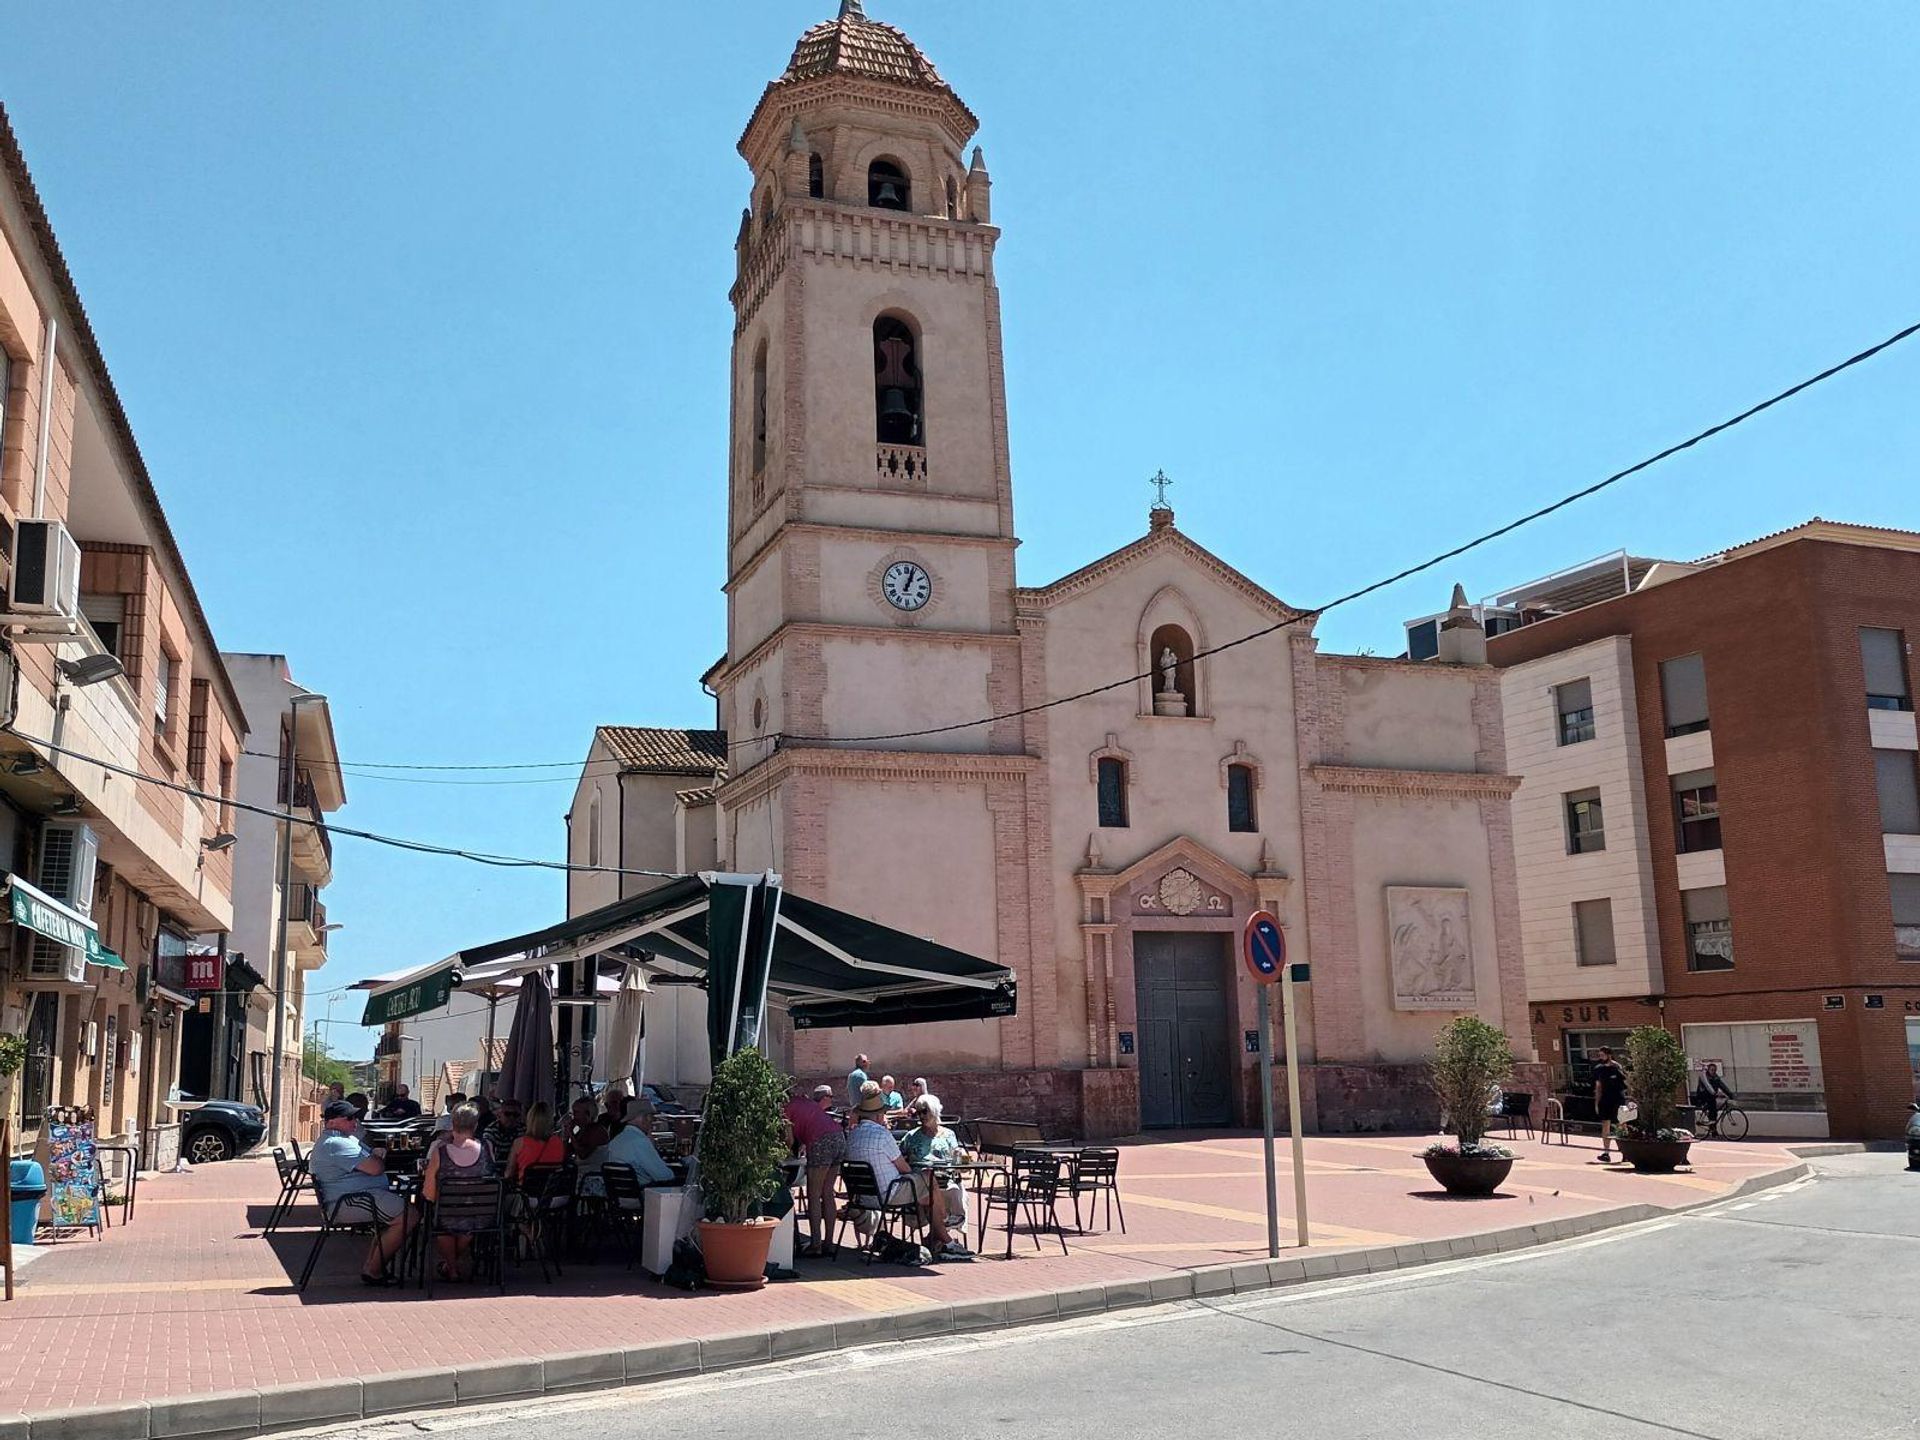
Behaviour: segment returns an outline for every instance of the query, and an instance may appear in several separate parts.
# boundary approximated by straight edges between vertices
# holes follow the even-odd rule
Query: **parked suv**
[[[195,1165],[228,1160],[244,1153],[259,1143],[266,1133],[267,1123],[263,1111],[255,1106],[232,1100],[212,1100],[183,1095],[179,1109],[182,1128],[181,1155]]]

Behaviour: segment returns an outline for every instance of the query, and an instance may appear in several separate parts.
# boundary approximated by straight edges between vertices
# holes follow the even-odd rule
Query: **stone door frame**
[[[1257,1110],[1249,1117],[1247,1072],[1258,1064],[1258,1055],[1245,1051],[1243,1032],[1257,1028],[1255,986],[1237,960],[1239,934],[1251,910],[1267,908],[1279,918],[1291,944],[1302,939],[1286,910],[1293,880],[1282,872],[1266,870],[1250,875],[1190,837],[1181,835],[1125,869],[1111,871],[1091,865],[1075,873],[1082,900],[1081,932],[1086,973],[1086,1062],[1090,1067],[1139,1070],[1138,1039],[1131,1053],[1121,1053],[1120,1033],[1138,1033],[1135,939],[1140,931],[1226,934],[1234,960],[1228,1005],[1232,1034],[1228,1037],[1240,1064],[1234,1106],[1235,1124],[1258,1123]],[[1163,883],[1177,871],[1184,871],[1199,885],[1199,903],[1185,914],[1168,909],[1161,896]],[[1176,906],[1184,907],[1193,897],[1191,887],[1177,881],[1170,893]]]

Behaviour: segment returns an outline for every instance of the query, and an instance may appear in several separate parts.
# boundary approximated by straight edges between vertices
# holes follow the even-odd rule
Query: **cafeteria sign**
[[[382,1025],[443,1006],[449,1002],[453,983],[453,967],[449,965],[409,985],[369,996],[362,1022],[364,1026]]]
[[[100,942],[97,931],[92,922],[16,877],[10,877],[10,914],[15,924],[71,948],[84,951],[88,963],[111,968],[125,969],[119,956]]]

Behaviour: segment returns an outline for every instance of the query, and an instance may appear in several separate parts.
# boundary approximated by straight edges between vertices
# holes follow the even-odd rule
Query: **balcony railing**
[[[876,473],[881,485],[920,489],[925,488],[928,483],[928,462],[926,449],[921,446],[880,443],[876,449]]]

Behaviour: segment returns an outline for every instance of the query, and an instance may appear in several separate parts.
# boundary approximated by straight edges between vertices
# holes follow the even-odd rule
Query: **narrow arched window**
[[[959,218],[958,187],[953,177],[948,177],[945,184],[946,194],[947,214],[948,218]]]
[[[1097,789],[1098,823],[1101,828],[1128,828],[1128,779],[1126,762],[1117,758],[1100,758],[1097,762]]]
[[[921,372],[915,334],[903,320],[893,316],[883,316],[875,321],[873,330],[876,401],[876,439],[883,444],[921,446],[922,442],[922,405]]]
[[[1149,663],[1153,673],[1154,709],[1156,714],[1182,714],[1190,716],[1198,714],[1193,642],[1185,629],[1177,625],[1168,624],[1157,627],[1152,634],[1149,646]]]
[[[1255,832],[1258,828],[1256,811],[1255,778],[1253,766],[1245,764],[1231,764],[1227,772],[1228,828],[1233,832]]]
[[[902,211],[911,211],[911,187],[906,173],[897,162],[887,159],[877,159],[869,166],[869,203],[871,207]]]
[[[822,156],[816,152],[809,156],[808,167],[808,193],[811,198],[824,198],[824,165]]]
[[[598,866],[601,862],[601,796],[597,787],[590,798],[588,813],[588,830],[586,852],[588,866]]]
[[[772,188],[768,187],[762,193],[759,206],[758,220],[760,231],[763,235],[771,226],[774,218],[775,198]]]
[[[767,369],[768,357],[767,342],[763,339],[756,350],[752,373],[750,402],[751,448],[750,473],[757,476],[763,472],[766,462],[768,429],[767,406]]]

